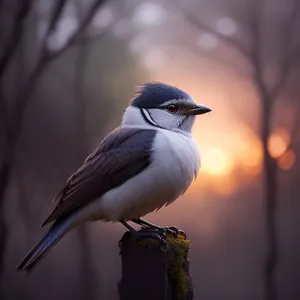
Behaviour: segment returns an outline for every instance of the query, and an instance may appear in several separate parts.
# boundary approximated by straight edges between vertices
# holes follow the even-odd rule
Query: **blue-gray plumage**
[[[191,135],[191,131],[196,115],[207,113],[210,109],[202,105],[197,105],[189,95],[178,88],[161,83],[148,83],[143,86],[137,96],[127,108],[124,114],[121,126],[108,134],[100,144],[85,161],[81,167],[68,179],[65,186],[53,200],[58,203],[53,211],[42,225],[53,223],[44,237],[23,259],[18,266],[19,270],[30,270],[44,257],[48,254],[67,232],[86,222],[100,220],[105,221],[120,222],[136,234],[139,235],[126,221],[133,221],[143,226],[154,227],[161,231],[165,229],[140,219],[140,217],[171,203],[186,191],[193,179],[197,176],[200,165],[200,155],[196,144]]]
[[[189,95],[180,89],[163,83],[151,82],[153,83],[148,83],[143,86],[139,92],[139,95],[132,101],[131,105],[140,108],[154,108],[158,107],[171,100],[179,100],[192,99]]]
[[[58,201],[57,206],[49,217],[45,221],[42,226],[65,216],[89,202],[100,197],[106,192],[122,184],[130,178],[136,175],[149,165],[151,160],[151,147],[157,131],[150,129],[144,130],[133,128],[128,128],[122,129],[119,127],[113,131],[108,135],[85,161],[81,168],[72,175],[68,180],[66,185],[53,201]]]
[[[68,227],[68,222],[65,222],[70,214],[81,207],[94,200],[100,197],[106,192],[122,184],[130,178],[136,175],[148,166],[151,161],[151,147],[157,131],[150,129],[144,130],[133,128],[121,128],[119,127],[106,136],[100,144],[87,158],[84,163],[67,181],[66,185],[55,198],[53,201],[58,202],[54,210],[41,226],[54,222],[47,234],[31,251],[18,266],[18,269],[26,268],[28,272],[35,263],[48,253],[59,241],[61,237],[61,233]]]

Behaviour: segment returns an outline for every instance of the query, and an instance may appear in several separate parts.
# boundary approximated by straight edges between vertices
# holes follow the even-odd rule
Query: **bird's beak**
[[[196,115],[203,114],[207,113],[211,111],[211,109],[206,106],[202,105],[195,105],[194,107],[186,112],[184,113],[187,115]]]

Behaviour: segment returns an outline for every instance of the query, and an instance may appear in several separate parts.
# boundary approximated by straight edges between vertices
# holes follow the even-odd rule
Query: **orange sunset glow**
[[[268,143],[268,150],[270,154],[273,158],[278,158],[282,156],[286,151],[288,147],[290,140],[289,134],[286,130],[282,128],[279,128],[275,130],[274,131],[269,138]]]
[[[202,165],[202,169],[203,171],[215,176],[222,176],[229,175],[233,167],[234,163],[233,158],[227,153],[221,149],[217,148],[213,148],[208,151],[207,152],[202,154],[205,158],[205,160]]]
[[[208,188],[219,194],[230,194],[241,188],[261,173],[263,156],[262,144],[255,128],[244,119],[245,114],[255,124],[259,124],[259,103],[252,87],[228,70],[224,71],[216,67],[206,66],[206,62],[201,62],[201,66],[195,67],[198,71],[182,69],[180,74],[173,72],[168,72],[156,69],[155,80],[166,82],[180,87],[189,92],[196,102],[209,106],[213,110],[209,114],[198,117],[193,130],[193,134],[200,150],[202,159],[199,177],[192,186],[192,193],[201,188]],[[268,143],[268,149],[272,157],[277,160],[278,166],[283,170],[288,170],[294,165],[296,158],[294,151],[289,149],[290,137],[289,131],[283,127],[278,127],[271,133]],[[228,98],[226,90],[231,90],[234,97]],[[194,77],[197,71],[198,77]]]
[[[156,80],[165,81],[178,86],[189,92],[197,103],[205,104],[211,108],[213,112],[197,118],[193,131],[193,135],[197,143],[200,150],[202,159],[200,173],[198,178],[192,186],[192,192],[196,191],[200,188],[208,188],[221,195],[227,195],[235,192],[237,188],[242,187],[240,183],[240,178],[254,178],[260,174],[262,167],[262,148],[260,139],[251,127],[239,117],[232,109],[233,104],[229,101],[235,101],[225,97],[223,88],[229,86],[236,90],[237,95],[242,98],[253,96],[252,89],[248,87],[249,90],[246,95],[244,90],[245,86],[242,85],[242,89],[231,82],[228,77],[224,78],[222,72],[210,75],[208,74],[200,78],[195,79],[187,72],[186,76],[182,76],[178,77],[174,75],[159,73]],[[247,107],[247,113],[256,118],[257,105],[255,101],[251,101],[251,106]],[[214,85],[217,77],[218,85]]]
[[[278,164],[281,169],[285,170],[289,170],[294,164],[296,160],[296,155],[294,151],[293,150],[289,150],[281,156],[278,160]]]

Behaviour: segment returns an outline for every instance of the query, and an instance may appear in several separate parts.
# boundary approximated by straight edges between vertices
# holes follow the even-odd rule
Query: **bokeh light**
[[[209,193],[214,193],[218,195],[225,196],[231,195],[247,186],[252,184],[253,180],[261,174],[263,157],[262,144],[256,129],[249,124],[242,118],[237,117],[237,113],[233,113],[232,105],[228,103],[224,97],[224,86],[231,86],[232,82],[218,73],[218,69],[213,69],[210,75],[210,69],[205,69],[204,74],[194,79],[189,73],[189,70],[185,69],[178,73],[168,70],[156,69],[155,72],[154,80],[161,81],[176,85],[189,92],[197,103],[203,103],[211,108],[212,112],[206,115],[197,117],[195,123],[193,130],[193,135],[200,150],[202,158],[200,171],[198,177],[192,186],[191,193],[196,194],[205,190]],[[253,120],[256,120],[257,114],[255,103],[246,110]],[[247,96],[251,95],[251,87],[242,86],[241,90],[237,90],[237,95],[245,97],[245,90],[247,87]],[[219,88],[215,83],[215,77],[217,73],[220,77]],[[209,77],[212,76],[214,80]]]
[[[227,17],[222,17],[217,21],[216,26],[217,30],[223,35],[226,36],[230,36],[234,35],[237,31],[237,25],[235,21],[231,18]]]
[[[100,10],[98,14],[96,14],[93,20],[93,26],[101,28],[103,28],[107,26],[112,22],[114,17],[112,11],[109,7],[103,8],[105,9]]]
[[[145,27],[150,26],[159,25],[163,24],[166,20],[166,13],[164,9],[159,5],[155,3],[151,2],[146,2],[141,4],[136,8],[132,20],[134,24],[138,27]]]
[[[293,150],[289,150],[281,156],[278,160],[278,165],[281,169],[285,170],[289,170],[294,164],[296,160],[296,155],[294,151]]]
[[[270,154],[273,158],[278,158],[283,155],[287,148],[290,141],[290,137],[288,132],[285,129],[281,128],[277,128],[270,136],[268,142],[268,150]]]
[[[211,149],[209,149],[202,155],[204,159],[203,158],[202,169],[203,171],[208,173],[211,175],[219,176],[223,176],[228,175],[231,171],[233,167],[234,161],[233,163],[233,158],[227,153],[221,149],[215,148]]]

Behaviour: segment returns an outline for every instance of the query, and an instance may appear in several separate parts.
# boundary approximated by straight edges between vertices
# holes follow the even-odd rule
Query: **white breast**
[[[153,159],[150,165],[142,172],[127,181],[122,185],[109,191],[100,198],[94,201],[88,206],[83,209],[78,217],[83,221],[83,219],[96,220],[100,219],[108,221],[118,221],[122,219],[127,220],[138,218],[174,201],[187,190],[196,175],[197,176],[200,164],[200,155],[197,146],[192,137],[162,129],[159,129],[154,142],[153,151]]]

